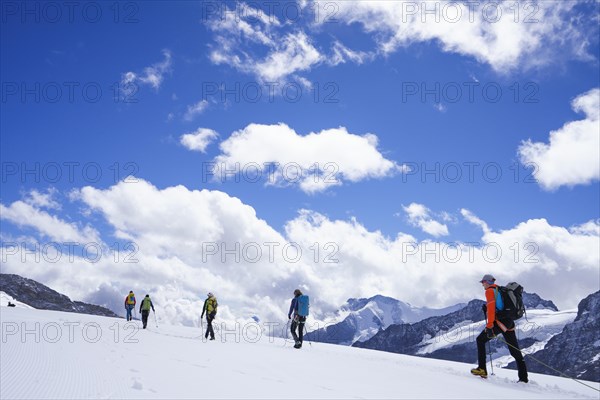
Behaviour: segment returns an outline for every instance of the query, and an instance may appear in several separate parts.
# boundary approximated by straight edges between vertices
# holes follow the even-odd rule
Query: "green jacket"
[[[208,315],[214,314],[218,313],[217,312],[218,303],[216,297],[212,296],[212,297],[207,298],[204,303],[203,309],[201,317],[203,317],[205,313]]]
[[[144,297],[144,298],[141,303],[140,308],[140,313],[143,311],[149,311],[151,308],[153,312],[154,311],[154,307],[150,298],[151,297]]]

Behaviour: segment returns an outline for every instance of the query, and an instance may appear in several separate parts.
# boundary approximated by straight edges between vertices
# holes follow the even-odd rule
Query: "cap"
[[[145,297],[149,297],[149,294],[146,294]]]
[[[213,297],[213,293],[211,292],[210,292],[206,295],[209,297]]]
[[[480,282],[484,282],[493,283],[496,279],[490,274],[485,274],[481,280],[480,281]]]

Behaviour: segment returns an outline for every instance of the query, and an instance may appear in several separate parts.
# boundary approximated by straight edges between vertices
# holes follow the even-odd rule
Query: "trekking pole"
[[[155,321],[156,328],[158,328],[157,320],[155,311],[153,309],[153,313]]]
[[[490,341],[488,341],[488,353],[490,358],[491,374],[491,375],[495,375],[493,371],[493,361],[492,354],[491,350]]]
[[[283,339],[283,347],[286,347],[290,330],[291,320],[288,320],[288,321],[285,326],[285,335],[282,335]]]
[[[219,336],[221,340],[222,343],[224,343],[223,338],[221,334],[221,326],[219,326],[221,325],[217,326],[217,332],[216,332]],[[214,326],[213,329],[214,331]]]
[[[569,376],[560,371],[537,359],[530,354],[525,353],[517,347],[514,346],[508,343],[503,339],[497,336],[495,338],[506,344],[508,346],[520,352],[525,356],[532,359],[555,372],[564,377],[572,380],[578,383],[594,390],[598,392],[600,392],[600,390],[593,387],[587,384]]]
[[[308,334],[307,327],[306,329],[306,324],[303,324],[303,330],[305,331],[305,335]],[[311,343],[310,339],[308,339],[310,347],[312,347],[312,341]]]
[[[494,375],[493,368],[493,360],[491,351],[490,340],[488,340],[488,352],[490,359],[491,371],[491,375]],[[484,319],[486,322],[487,325],[487,314],[485,306],[483,309],[482,307],[482,311],[484,315]]]

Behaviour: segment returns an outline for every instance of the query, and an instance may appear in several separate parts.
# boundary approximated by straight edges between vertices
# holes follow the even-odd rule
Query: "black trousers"
[[[205,338],[208,338],[209,334],[212,340],[213,338],[214,340],[215,336],[213,328],[212,323],[214,319],[216,314],[212,313],[211,314],[207,314],[207,329],[205,334]]]
[[[511,330],[504,332],[495,322],[494,324],[493,331],[495,336],[501,333],[505,341],[508,345],[509,351],[511,355],[516,361],[519,380],[528,381],[528,375],[526,365],[519,347],[515,331]],[[485,330],[476,338],[478,354],[478,367],[487,371],[486,366],[486,352],[485,345],[491,339],[487,337],[487,334]]]
[[[149,315],[149,310],[142,310],[141,313],[142,317],[143,329],[146,329],[148,319]]]
[[[306,321],[306,317],[299,316],[295,316],[292,322],[291,327],[291,333],[293,337],[295,342],[301,344],[303,341],[304,326]],[[299,333],[300,334],[296,334],[296,330],[298,327]]]

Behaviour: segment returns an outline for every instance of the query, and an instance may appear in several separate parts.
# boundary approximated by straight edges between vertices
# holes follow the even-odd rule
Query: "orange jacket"
[[[496,311],[495,290],[498,286],[495,284],[491,284],[485,291],[486,300],[487,306],[487,321],[486,328],[492,328],[494,324],[496,317]]]

